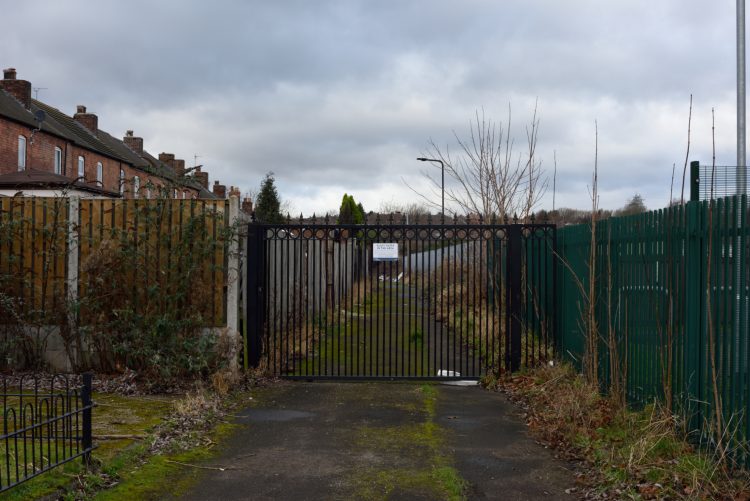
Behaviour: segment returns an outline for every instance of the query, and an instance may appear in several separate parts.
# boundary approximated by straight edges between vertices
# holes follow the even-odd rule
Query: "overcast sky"
[[[100,127],[118,137],[132,128],[151,153],[172,152],[192,164],[196,154],[214,181],[256,190],[265,172],[274,171],[281,196],[306,214],[337,208],[344,192],[350,193],[368,209],[377,209],[383,201],[405,204],[416,199],[403,180],[419,188],[424,183],[416,157],[426,152],[429,140],[453,147],[453,130],[463,136],[477,108],[499,122],[506,122],[509,104],[513,111],[512,130],[520,145],[525,139],[524,128],[538,99],[540,123],[538,153],[551,178],[554,151],[558,158],[556,206],[586,207],[594,153],[594,121],[598,121],[601,206],[619,208],[637,191],[651,209],[667,205],[673,163],[681,174],[685,158],[690,93],[694,96],[691,160],[711,162],[711,108],[716,108],[717,164],[736,164],[735,3],[698,0],[405,0],[149,1],[1,0],[4,21],[0,41],[0,66],[17,68],[19,78],[30,80],[43,101],[71,115],[79,103],[98,115]],[[551,189],[541,206],[552,207]]]

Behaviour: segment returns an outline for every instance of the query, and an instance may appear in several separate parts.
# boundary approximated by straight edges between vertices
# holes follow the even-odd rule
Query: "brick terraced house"
[[[170,153],[161,153],[156,158],[143,149],[143,138],[135,136],[130,129],[121,140],[98,128],[98,115],[88,112],[85,106],[79,105],[72,116],[31,97],[32,87],[29,81],[17,79],[15,68],[3,69],[3,78],[0,82],[0,196],[10,196],[19,194],[48,196],[62,193],[75,194],[84,197],[131,198],[153,198],[159,196],[174,198],[226,198],[226,188],[216,182],[213,193],[208,190],[208,174],[199,167],[186,170],[185,161]]]

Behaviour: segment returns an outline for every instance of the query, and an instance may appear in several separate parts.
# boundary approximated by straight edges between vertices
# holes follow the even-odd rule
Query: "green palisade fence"
[[[736,445],[744,443],[750,434],[748,387],[748,261],[750,254],[747,221],[747,197],[741,196],[689,203],[647,213],[598,221],[596,230],[595,307],[599,336],[599,371],[603,385],[607,386],[610,375],[609,344],[616,345],[630,403],[642,404],[671,395],[675,411],[685,412],[694,431],[715,419],[717,401],[723,415],[723,420]],[[585,312],[588,304],[591,225],[576,225],[558,229],[557,238],[559,261],[556,271],[556,321],[560,354],[580,366],[585,344]],[[671,380],[671,387],[666,389],[663,382]]]

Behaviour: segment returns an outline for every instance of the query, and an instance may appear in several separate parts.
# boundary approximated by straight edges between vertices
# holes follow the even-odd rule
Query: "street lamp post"
[[[445,214],[445,196],[444,163],[441,159],[435,159],[420,157],[416,160],[424,162],[436,162],[440,163],[441,167],[441,218],[444,222]]]

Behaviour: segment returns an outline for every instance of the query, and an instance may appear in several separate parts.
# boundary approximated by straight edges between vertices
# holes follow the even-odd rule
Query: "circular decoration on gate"
[[[469,229],[468,234],[469,239],[474,240],[478,240],[480,237],[480,230],[476,228],[473,228]]]
[[[302,238],[309,239],[313,237],[313,231],[309,228],[305,228],[302,232]]]
[[[420,240],[425,241],[423,240],[428,240],[430,237],[430,231],[427,229],[419,229],[417,235],[419,239]]]
[[[409,229],[406,229],[404,235],[407,240],[412,240],[416,239],[417,233],[416,229],[411,228],[407,228]]]
[[[400,229],[394,229],[392,232],[392,238],[395,240],[401,240],[403,235],[403,231]]]
[[[467,230],[463,228],[461,228],[456,231],[456,237],[461,240],[465,240],[467,236]]]

